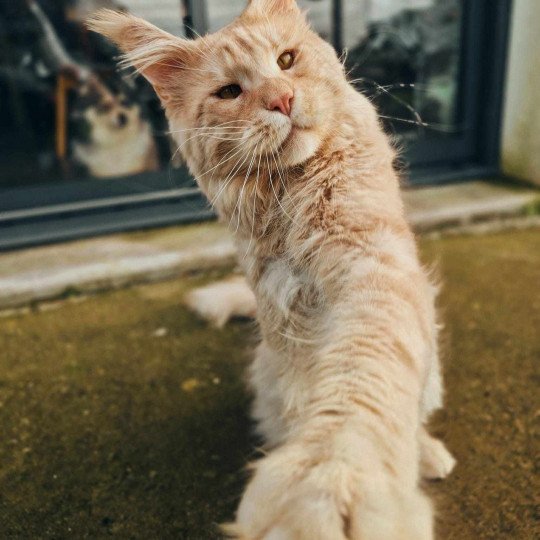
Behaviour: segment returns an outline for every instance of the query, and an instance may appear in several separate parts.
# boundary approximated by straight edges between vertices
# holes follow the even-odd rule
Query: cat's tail
[[[414,483],[407,487],[394,476],[389,467],[385,472],[377,462],[381,460],[367,448],[351,430],[329,440],[314,446],[309,443],[288,443],[255,464],[255,471],[239,507],[236,523],[226,527],[225,531],[234,538],[245,540],[431,540],[433,536],[433,512],[429,501]]]

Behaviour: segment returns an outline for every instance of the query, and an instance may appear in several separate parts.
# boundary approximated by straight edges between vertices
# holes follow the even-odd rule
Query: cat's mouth
[[[287,149],[291,144],[292,143],[294,138],[301,132],[305,130],[306,129],[292,124],[288,134],[285,138],[281,144],[279,148],[280,151]]]
[[[304,161],[312,155],[319,145],[320,141],[313,124],[301,118],[296,121],[292,119],[288,119],[287,123],[283,122],[279,125],[275,126],[269,126],[268,135],[268,145],[262,152],[269,155],[278,154],[284,166],[290,166],[298,164]]]

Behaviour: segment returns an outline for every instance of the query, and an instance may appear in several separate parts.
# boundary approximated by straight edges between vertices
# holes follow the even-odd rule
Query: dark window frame
[[[500,176],[500,149],[504,92],[512,0],[500,0],[494,3],[487,0],[467,0],[465,6],[462,45],[463,56],[460,72],[460,88],[459,105],[471,128],[468,132],[452,141],[421,141],[410,149],[406,156],[409,161],[417,164],[411,167],[412,183],[418,185],[468,179],[481,176]],[[433,177],[437,182],[430,181]]]
[[[0,251],[109,233],[190,222],[211,218],[213,214],[186,169],[178,171],[165,171],[128,178],[94,181],[64,182],[52,185],[9,189],[0,191]],[[502,108],[510,16],[512,0],[465,0],[464,28],[462,33],[464,57],[461,72],[461,89],[460,104],[476,128],[464,136],[453,141],[421,141],[407,152],[405,158],[417,162],[410,171],[412,185],[434,184],[467,179],[500,175],[499,161]],[[184,22],[202,34],[207,27],[207,15],[204,3],[197,0],[183,0],[189,8],[190,18]],[[334,0],[335,41],[340,42],[339,19],[341,15],[341,0]]]

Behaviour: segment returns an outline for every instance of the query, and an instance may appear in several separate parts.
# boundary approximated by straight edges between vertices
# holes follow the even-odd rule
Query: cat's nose
[[[267,106],[267,110],[280,112],[286,116],[290,116],[292,107],[292,102],[294,95],[292,91],[288,91],[279,97],[269,100]]]

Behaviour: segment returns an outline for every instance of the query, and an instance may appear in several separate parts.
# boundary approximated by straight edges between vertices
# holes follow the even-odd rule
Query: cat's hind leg
[[[446,448],[443,442],[431,436],[424,425],[421,425],[419,429],[420,469],[420,474],[423,479],[430,480],[438,480],[446,478],[451,472],[456,464],[456,460]],[[424,389],[422,398],[421,411],[421,418],[422,424],[427,423],[431,414],[442,407],[443,401],[443,394],[440,361],[435,347],[435,352],[432,356],[428,375]]]
[[[189,309],[193,311],[216,327],[221,328],[232,318],[237,317],[254,318],[256,314],[256,300],[244,277],[234,275],[234,277],[192,290],[186,295],[184,302]]]
[[[433,437],[429,434],[423,425],[419,429],[420,468],[420,474],[423,479],[428,480],[440,480],[446,478],[452,471],[455,466],[456,461],[449,451],[448,451],[443,442]]]

